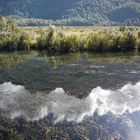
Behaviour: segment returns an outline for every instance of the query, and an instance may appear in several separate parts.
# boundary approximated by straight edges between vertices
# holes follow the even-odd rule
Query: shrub
[[[120,42],[121,36],[114,36],[112,39],[112,46],[110,47],[110,51],[113,52],[120,52],[121,51],[121,47]]]
[[[50,28],[48,34],[46,35],[43,31],[37,39],[37,47],[39,51],[46,50],[47,50],[48,53],[51,53],[55,51],[54,49],[54,45],[53,44],[54,40],[53,36],[54,32],[53,29]]]
[[[136,40],[135,36],[129,33],[127,34],[122,36],[120,40],[121,50],[122,51],[131,51],[135,49],[136,47]]]
[[[54,39],[54,35],[53,37],[54,33],[54,30],[51,28],[50,28],[47,36],[45,40],[45,49],[46,49],[48,53],[54,53],[55,52]]]
[[[123,26],[122,26],[118,29],[122,32],[123,32],[127,30],[127,27]]]
[[[138,39],[140,39],[140,32],[138,32]]]
[[[110,40],[109,39],[111,38],[108,38],[102,35],[101,36],[97,35],[91,35],[93,36],[89,36],[88,40],[88,44],[86,45],[89,47],[87,47],[89,51],[94,52],[104,52],[109,50],[110,46]]]
[[[138,49],[139,53],[140,51],[140,41],[139,39],[137,43]]]
[[[21,35],[22,34],[16,25],[10,18],[0,17],[0,33],[1,31],[0,38],[0,49],[6,51],[12,51],[17,50],[17,47],[19,47],[19,42],[22,42]],[[24,36],[27,37],[27,35]]]
[[[18,29],[14,22],[11,19],[7,18],[0,17],[0,32],[1,30],[0,39],[0,50],[12,51],[17,50],[23,50],[36,49],[40,51],[45,50],[50,54],[57,53],[63,54],[66,53],[77,52],[81,51],[100,52],[119,52],[124,51],[122,52],[136,50],[136,46],[138,46],[138,50],[140,50],[140,33],[139,31],[135,38],[134,34],[128,33],[126,32],[131,31],[133,31],[133,28],[123,26],[118,29],[122,32],[119,36],[115,35],[111,35],[111,32],[103,31],[105,32],[100,32],[100,34],[92,34],[87,37],[81,37],[72,35],[70,36],[64,36],[61,32],[57,35],[54,34],[54,28],[50,27],[46,33],[40,29],[39,33],[39,37],[35,40],[31,39],[30,40],[27,34]]]
[[[66,37],[60,38],[59,47],[58,45],[59,50],[57,50],[61,53],[65,53],[78,52],[76,51],[80,50],[80,46],[78,38],[75,36],[70,36]]]
[[[28,42],[29,45],[31,50],[36,50],[37,49],[37,45],[35,44],[37,44],[36,40],[33,40],[29,39]]]
[[[45,36],[44,35],[40,35],[37,39],[37,49],[40,51],[44,50],[45,46]]]
[[[18,43],[17,44],[17,50],[29,50],[30,49],[29,46],[28,36],[24,33],[20,36]]]

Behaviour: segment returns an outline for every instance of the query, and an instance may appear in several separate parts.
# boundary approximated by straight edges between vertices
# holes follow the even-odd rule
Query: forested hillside
[[[109,24],[116,25],[140,25],[140,1],[138,0],[39,0],[23,0],[25,1],[17,0],[0,0],[0,14],[6,16],[12,16],[18,20],[16,21],[20,24],[31,24],[29,25],[36,24],[43,24],[41,25],[49,24],[50,22],[54,24],[73,25],[111,25]],[[33,18],[29,20],[28,18]]]

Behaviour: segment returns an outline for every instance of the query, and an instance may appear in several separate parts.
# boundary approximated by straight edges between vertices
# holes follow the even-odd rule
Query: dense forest
[[[20,25],[47,25],[51,23],[53,24],[60,25],[140,25],[140,4],[139,0],[85,0],[68,0],[70,1],[62,0],[40,0],[42,1],[34,0],[26,0],[22,1],[18,0],[1,0],[0,3],[0,14],[6,16],[10,16],[14,17],[16,22]]]

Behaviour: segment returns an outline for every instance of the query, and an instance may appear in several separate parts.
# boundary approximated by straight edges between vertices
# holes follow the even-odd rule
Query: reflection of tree
[[[60,55],[56,56],[48,56],[45,54],[39,53],[40,58],[41,60],[45,60],[48,61],[49,65],[53,68],[54,68],[54,69],[58,67],[58,65],[69,64],[71,64],[79,60],[81,56],[81,54],[79,53],[75,53],[64,55],[58,56]]]
[[[112,53],[108,53],[108,54],[106,53],[104,54],[90,54],[88,57],[92,62],[97,63],[101,63],[105,62],[112,63],[130,63],[135,60],[140,58],[140,54],[132,53],[117,53],[119,54],[115,53],[117,54]]]
[[[25,54],[21,53],[4,53],[0,54],[0,69],[8,70],[13,67],[17,65],[18,64],[24,63],[28,60],[33,56],[33,53],[23,53]]]
[[[139,58],[140,58],[140,55],[135,53],[124,53],[126,54],[120,53],[116,54],[110,53],[100,54],[102,53],[98,54],[88,53],[75,53],[59,56],[48,56],[45,54],[39,53],[40,59],[43,60],[47,60],[51,67],[53,68],[57,68],[59,66],[57,65],[69,64],[73,64],[79,61],[81,60],[79,59],[86,59],[92,62],[97,63],[102,63],[106,62],[111,63],[130,63],[135,60]]]
[[[121,54],[123,53],[115,54],[97,54],[79,53],[75,53],[64,55],[58,56],[60,55],[54,56],[49,56],[45,54],[41,53],[38,53],[38,55],[37,59],[41,60],[42,61],[47,61],[51,67],[51,68],[55,69],[56,68],[60,65],[71,64],[80,63],[80,60],[85,59],[86,59],[94,63],[105,63],[103,62],[112,63],[130,63],[135,60],[139,58],[140,58],[140,55],[138,54],[132,53],[134,54],[129,53]],[[0,56],[0,69],[8,70],[9,69],[17,65],[17,64],[26,63],[33,55],[37,55],[37,53],[35,52],[24,53],[20,53],[14,52],[16,53],[1,53]]]

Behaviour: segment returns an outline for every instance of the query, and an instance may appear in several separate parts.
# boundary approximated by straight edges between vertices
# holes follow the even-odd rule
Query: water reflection
[[[23,64],[25,63],[30,59],[37,53],[34,52],[16,52],[12,53],[0,53],[0,69],[4,70],[8,70],[12,68],[13,67],[14,67],[18,64]]]
[[[113,89],[120,88],[124,85],[130,82],[135,83],[140,80],[140,55],[135,53],[119,54],[96,54],[80,53],[70,54],[59,56],[49,56],[45,54],[36,52],[30,52],[28,53],[20,53],[0,54],[0,63],[1,61],[0,70],[1,70],[0,75],[0,83],[7,82],[11,81],[12,83],[20,85],[24,85],[28,90],[43,91],[49,91],[53,90],[57,87],[63,87],[67,91],[69,95],[73,95],[82,98],[87,96],[90,91],[98,86],[105,88],[109,88]]]
[[[16,66],[18,64],[23,64],[32,59],[36,59],[42,61],[47,61],[51,67],[51,68],[55,69],[56,68],[60,65],[68,64],[72,64],[78,61],[82,61],[84,59],[88,59],[88,60],[97,64],[105,62],[110,63],[130,63],[134,61],[139,59],[140,58],[140,54],[138,53],[124,53],[126,54],[121,53],[113,54],[109,53],[103,54],[82,53],[75,53],[64,55],[58,56],[60,55],[49,56],[45,53],[35,52],[31,51],[33,52],[23,52],[5,53],[0,53],[0,69],[7,70],[11,69],[11,68]]]
[[[60,65],[69,64],[74,64],[72,63],[83,61],[83,59],[87,59],[87,60],[97,64],[103,63],[107,62],[105,63],[130,63],[136,60],[139,60],[140,58],[140,53],[115,53],[117,54],[113,53],[105,53],[101,54],[103,53],[98,54],[88,53],[74,53],[65,55],[57,56],[59,55],[53,56],[49,56],[45,53],[38,53],[38,59],[46,61],[48,61],[48,62],[52,68],[56,68]]]
[[[140,113],[136,111],[139,106],[139,96],[140,64],[140,55],[135,53],[119,54],[98,54],[78,53],[59,56],[49,56],[45,54],[36,52],[31,52],[27,53],[0,53],[0,111],[4,114],[0,119],[0,125],[10,132],[9,127],[13,132],[20,133],[26,139],[32,138],[45,140],[46,139],[69,139],[80,140],[84,139],[117,140],[135,139],[140,137],[136,134],[140,131],[139,117]],[[111,113],[101,116],[94,110],[95,105],[92,105],[97,97],[96,103],[97,102],[96,106],[99,112],[106,111],[108,106],[109,107],[108,111],[113,112],[114,110],[127,112],[122,115],[114,115]],[[74,122],[75,118],[79,120],[81,116],[86,118],[78,124]],[[52,112],[55,116],[55,118],[59,123],[55,124],[53,122],[53,117]],[[6,119],[8,115],[12,118],[18,117],[13,120]],[[40,119],[42,120],[28,122],[27,119],[36,120]],[[133,108],[134,113],[130,114],[127,110],[131,112]],[[107,98],[108,91],[111,95]],[[72,122],[64,121],[66,120],[72,120]],[[25,118],[20,117],[24,114]],[[89,115],[90,112],[95,115]],[[130,126],[133,130],[129,130]],[[103,88],[96,88],[99,86]],[[134,138],[135,133],[137,136]],[[131,82],[133,84],[127,84]],[[59,122],[63,120],[63,122]],[[1,127],[0,132],[1,134]]]

